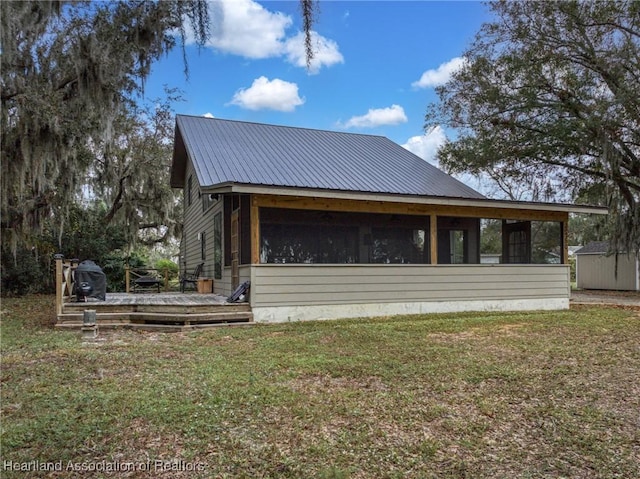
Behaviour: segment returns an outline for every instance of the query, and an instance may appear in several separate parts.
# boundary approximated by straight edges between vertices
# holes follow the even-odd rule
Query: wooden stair
[[[193,304],[114,304],[98,302],[89,303],[64,303],[62,314],[58,315],[56,327],[77,329],[83,326],[84,309],[96,310],[96,322],[99,328],[126,328],[173,331],[181,331],[221,326],[240,325],[245,325],[253,323],[253,316],[249,303]]]

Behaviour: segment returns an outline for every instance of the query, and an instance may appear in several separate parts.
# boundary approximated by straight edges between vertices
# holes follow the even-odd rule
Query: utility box
[[[198,293],[204,294],[205,293],[212,293],[213,291],[213,279],[207,278],[199,278],[197,281],[197,289]]]

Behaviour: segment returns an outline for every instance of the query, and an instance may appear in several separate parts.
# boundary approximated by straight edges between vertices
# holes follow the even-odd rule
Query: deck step
[[[218,304],[184,305],[170,304],[166,305],[160,304],[120,304],[98,303],[66,303],[63,307],[63,314],[83,314],[83,311],[88,309],[95,310],[97,314],[110,313],[151,313],[174,314],[197,314],[221,312],[251,312],[250,305],[246,303],[230,304]]]
[[[208,327],[218,325],[249,324],[253,322],[253,316],[249,303],[228,303],[225,297],[216,295],[159,294],[143,295],[128,295],[115,293],[107,296],[107,301],[69,302],[63,303],[61,314],[58,314],[56,326],[62,328],[82,328],[85,310],[94,310],[98,328],[118,328],[152,329],[177,331]]]
[[[252,313],[242,313],[216,313],[205,315],[163,315],[157,314],[153,315],[144,313],[132,313],[125,315],[121,313],[107,313],[95,316],[98,325],[108,324],[112,325],[149,324],[175,324],[190,325],[224,323],[244,323],[253,321],[253,317]],[[64,314],[58,317],[57,325],[64,326],[76,326],[81,327],[83,324],[83,315],[73,314]]]
[[[98,330],[121,329],[132,329],[146,331],[180,332],[185,331],[198,330],[221,327],[243,327],[255,325],[257,323],[251,322],[238,322],[226,323],[222,322],[206,324],[178,325],[170,324],[124,323],[104,321],[98,323]],[[60,329],[80,329],[83,323],[59,323],[54,326]]]
[[[227,322],[252,321],[253,317],[252,312],[236,311],[225,311],[221,312],[190,314],[174,314],[156,313],[134,312],[96,313],[96,317],[98,321],[107,321],[125,323],[164,322],[196,323],[217,322]],[[82,323],[84,314],[82,313],[64,313],[57,318],[59,323],[75,322]]]

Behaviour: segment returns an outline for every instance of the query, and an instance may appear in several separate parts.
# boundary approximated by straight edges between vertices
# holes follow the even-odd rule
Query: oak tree
[[[573,1],[553,2],[497,0],[489,3],[495,20],[484,24],[465,54],[465,65],[444,85],[438,88],[439,102],[430,106],[426,116],[426,125],[446,124],[457,129],[459,136],[439,150],[439,161],[448,171],[490,175],[504,184],[526,184],[541,192],[557,191],[570,196],[575,201],[588,200],[609,206],[612,225],[612,247],[618,250],[638,251],[640,247],[640,70],[640,1]]]
[[[87,180],[87,173],[94,160],[96,145],[108,145],[117,140],[115,122],[125,106],[143,91],[144,81],[150,72],[152,63],[178,43],[188,24],[199,43],[203,44],[207,37],[209,25],[206,2],[201,0],[166,0],[161,2],[143,1],[99,2],[7,1],[1,3],[1,59],[2,77],[1,109],[2,185],[1,192],[3,245],[8,241],[14,246],[36,231],[55,207],[60,213],[76,199]]]
[[[143,96],[144,84],[154,61],[179,44],[184,48],[187,31],[201,47],[209,36],[209,8],[206,0],[121,0],[113,2],[40,1],[5,1],[0,3],[1,110],[0,115],[2,157],[1,219],[3,247],[10,246],[14,251],[19,243],[24,245],[54,212],[57,220],[64,224],[71,202],[81,201],[89,183],[93,183],[92,191],[107,195],[104,200],[111,203],[104,221],[129,221],[135,212],[151,215],[134,224],[158,225],[161,221],[157,214],[146,206],[151,198],[163,197],[163,204],[173,201],[173,195],[164,196],[168,188],[155,173],[166,163],[166,156],[161,156],[154,168],[149,167],[153,149],[158,147],[158,112],[136,118],[132,113]],[[315,18],[316,0],[300,0],[306,43],[307,60],[312,59],[311,30]],[[124,155],[127,145],[149,146],[146,167],[134,171],[133,166],[141,164],[140,155],[135,160],[128,149],[128,169],[121,170],[123,162],[113,161],[116,154]],[[131,191],[133,175],[141,175],[135,180],[150,189],[144,194]],[[185,57],[185,74],[189,70]],[[145,140],[139,135],[150,134]],[[163,127],[166,142],[166,123]]]

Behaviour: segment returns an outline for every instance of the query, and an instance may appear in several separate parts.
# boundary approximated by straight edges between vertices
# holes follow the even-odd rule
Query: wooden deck
[[[97,303],[117,305],[129,305],[133,304],[142,305],[222,305],[227,304],[226,297],[214,294],[200,294],[193,292],[179,293],[181,292],[162,292],[160,293],[106,293],[106,301],[90,301],[87,303],[74,303],[77,304],[95,304]]]
[[[113,328],[118,327],[172,331],[180,331],[226,325],[236,325],[252,323],[253,317],[249,303],[228,303],[225,297],[213,294],[181,293],[107,293],[105,301],[65,302],[62,306],[62,313],[58,314],[56,328],[82,328],[84,310],[95,310],[98,328]]]

